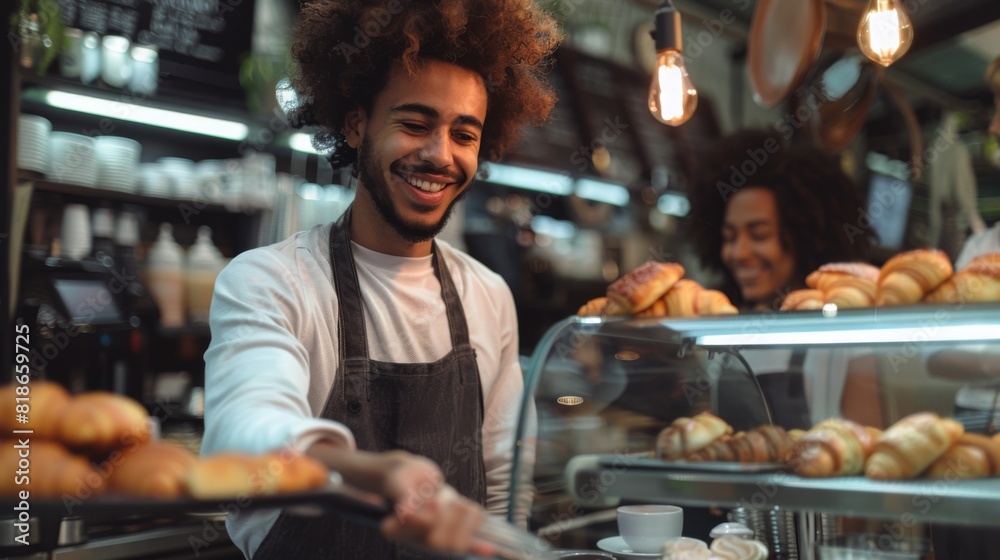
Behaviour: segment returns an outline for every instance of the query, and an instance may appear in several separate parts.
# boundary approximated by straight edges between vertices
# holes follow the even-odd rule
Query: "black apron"
[[[429,458],[440,466],[447,482],[464,496],[477,503],[485,504],[486,486],[482,446],[483,400],[475,352],[469,343],[467,324],[462,305],[444,261],[435,244],[432,249],[434,272],[440,283],[448,320],[452,349],[447,355],[432,363],[387,363],[369,359],[368,344],[359,285],[349,237],[351,208],[333,225],[330,235],[330,257],[340,310],[339,317],[340,365],[321,417],[343,423],[353,432],[358,449],[375,452],[399,449]],[[335,516],[297,517],[283,511],[253,556],[255,560],[280,559],[315,560],[402,559],[429,559],[442,557],[430,552],[388,542],[377,529],[345,521]]]

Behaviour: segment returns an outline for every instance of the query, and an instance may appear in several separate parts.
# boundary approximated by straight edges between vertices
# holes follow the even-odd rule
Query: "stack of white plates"
[[[48,175],[54,181],[91,187],[96,186],[98,173],[97,158],[95,151],[95,144],[93,138],[77,134],[62,132],[52,132],[49,138],[50,152],[51,156]]]
[[[137,171],[141,150],[140,144],[132,139],[110,136],[101,136],[96,139],[98,166],[98,184],[102,187],[113,190],[125,192],[135,192],[137,183]]]
[[[36,115],[20,114],[19,118],[17,146],[18,168],[43,173],[48,171],[47,161],[49,154],[49,135],[51,131],[51,122]]]
[[[143,163],[138,166],[139,182],[138,190],[143,195],[160,197],[165,198],[171,198],[173,193],[171,180],[164,170],[161,164],[157,163]]]
[[[169,178],[172,184],[172,196],[179,200],[194,200],[198,194],[199,184],[195,165],[192,160],[172,157],[165,157],[157,160],[161,166],[163,171]]]

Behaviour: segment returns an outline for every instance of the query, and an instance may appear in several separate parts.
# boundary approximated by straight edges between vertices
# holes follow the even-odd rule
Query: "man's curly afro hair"
[[[378,92],[386,85],[392,65],[399,62],[410,74],[415,72],[422,58],[434,58],[467,68],[483,77],[488,93],[487,115],[479,157],[495,161],[516,143],[522,126],[543,124],[557,99],[544,77],[552,54],[561,41],[555,21],[530,0],[314,0],[303,5],[294,34],[292,56],[296,66],[291,82],[302,101],[289,115],[292,126],[318,126],[315,142],[317,148],[333,151],[329,159],[336,169],[355,164],[357,153],[346,145],[343,129],[345,114],[359,106],[370,113]]]

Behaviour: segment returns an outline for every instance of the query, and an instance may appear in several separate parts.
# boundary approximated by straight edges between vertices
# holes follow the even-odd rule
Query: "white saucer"
[[[615,536],[602,539],[597,543],[597,547],[602,550],[611,553],[618,558],[624,560],[639,560],[653,558],[661,558],[660,552],[648,553],[642,553],[634,552],[630,549],[621,536]]]

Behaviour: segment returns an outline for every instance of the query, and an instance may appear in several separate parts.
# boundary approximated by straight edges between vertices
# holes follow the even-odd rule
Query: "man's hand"
[[[332,470],[339,472],[344,482],[358,489],[376,493],[394,503],[394,513],[382,521],[381,530],[388,539],[447,552],[492,556],[496,550],[494,546],[476,539],[474,535],[486,517],[486,512],[481,506],[463,497],[443,481],[444,477],[439,468],[430,460],[401,451],[377,453],[349,450],[321,441],[310,447],[307,454],[324,462]]]
[[[475,539],[475,533],[485,519],[486,513],[482,507],[458,494],[453,488],[445,483],[442,473],[434,463],[424,458],[400,452],[386,454],[387,465],[381,493],[395,503],[395,514],[382,522],[381,529],[387,538],[419,545],[438,550],[487,556],[494,552],[493,547]]]

